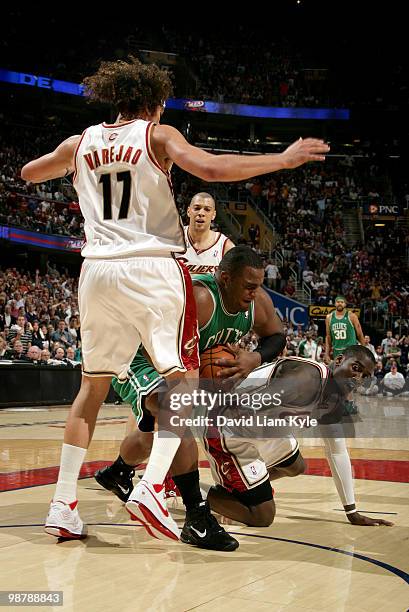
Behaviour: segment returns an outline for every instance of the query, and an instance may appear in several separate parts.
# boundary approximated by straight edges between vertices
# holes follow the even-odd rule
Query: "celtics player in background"
[[[335,301],[335,310],[326,316],[326,362],[329,363],[331,356],[334,361],[338,356],[343,354],[347,347],[355,345],[359,342],[361,345],[365,345],[365,338],[357,316],[353,313],[347,310],[345,297],[338,295]],[[350,393],[345,402],[345,414],[357,414],[357,408],[354,402],[352,393]]]
[[[245,377],[262,363],[273,360],[284,349],[285,341],[282,324],[268,295],[262,288],[264,277],[264,266],[259,256],[246,245],[232,248],[223,258],[215,276],[210,274],[198,275],[193,278],[194,294],[198,312],[198,322],[200,335],[199,353],[215,345],[230,343],[234,356],[228,365],[228,380],[234,382]],[[132,377],[123,385],[114,382],[114,387],[123,399],[131,403],[139,428],[127,436],[121,444],[120,455],[112,465],[97,472],[95,476],[98,483],[115,494],[124,501],[128,500],[126,506],[131,515],[133,510],[132,494],[134,467],[144,461],[150,452],[155,420],[154,416],[158,413],[158,389],[164,382],[145,355],[139,351],[131,365]],[[211,514],[208,503],[203,501],[199,484],[198,457],[197,444],[185,438],[175,458],[171,471],[186,508],[186,519],[181,538],[183,542],[211,549],[229,551],[236,549],[239,543],[223,530]],[[252,328],[260,337],[259,347],[252,353],[234,346]]]

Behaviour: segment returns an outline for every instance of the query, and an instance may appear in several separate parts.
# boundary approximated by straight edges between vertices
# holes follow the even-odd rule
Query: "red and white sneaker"
[[[58,538],[73,539],[81,539],[87,537],[87,527],[80,518],[77,507],[78,501],[76,500],[70,504],[60,501],[52,501],[49,510],[44,528],[45,532]]]
[[[131,493],[125,506],[131,517],[131,519],[137,521],[143,525],[148,533],[153,537],[160,539],[165,539],[180,540],[180,530],[179,528],[167,509],[164,485],[153,485],[142,479]]]

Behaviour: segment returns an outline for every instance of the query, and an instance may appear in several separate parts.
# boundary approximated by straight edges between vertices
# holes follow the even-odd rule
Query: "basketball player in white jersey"
[[[78,515],[76,487],[78,475],[93,433],[98,412],[107,394],[112,375],[124,380],[136,349],[142,341],[154,365],[174,387],[171,391],[183,393],[189,376],[197,379],[197,347],[192,348],[197,328],[189,274],[174,260],[174,254],[185,252],[184,236],[174,202],[169,170],[173,162],[186,171],[206,181],[236,181],[284,169],[296,168],[307,162],[324,161],[330,146],[317,139],[299,139],[280,154],[251,156],[239,155],[213,155],[189,144],[177,129],[159,124],[165,101],[171,93],[169,74],[153,65],[143,65],[134,57],[127,61],[103,62],[96,74],[84,80],[89,99],[114,106],[118,114],[115,123],[91,126],[80,136],[72,136],[61,143],[54,151],[26,164],[21,173],[22,179],[37,183],[74,173],[74,182],[85,223],[86,244],[83,250],[84,260],[79,286],[79,300],[81,316],[83,360],[82,383],[67,420],[57,486],[46,522],[46,532],[57,537],[83,538],[87,529]],[[178,540],[181,532],[167,510],[163,488],[163,480],[178,449],[184,431],[160,431],[155,434],[151,455],[142,481],[131,493],[139,520],[148,530]],[[189,347],[189,354],[183,351],[184,345]]]
[[[187,214],[189,218],[189,225],[184,227],[187,248],[185,253],[181,256],[177,256],[178,260],[184,263],[191,274],[215,273],[224,254],[234,247],[233,242],[226,236],[220,232],[211,231],[211,224],[216,216],[216,207],[214,198],[210,194],[201,192],[194,195],[187,210]]]
[[[234,247],[234,243],[226,236],[220,232],[211,231],[211,224],[216,216],[216,206],[214,198],[210,194],[201,192],[194,195],[187,210],[187,214],[189,219],[189,225],[184,227],[186,250],[183,255],[176,255],[178,261],[184,264],[190,274],[215,273],[224,254]],[[128,418],[126,429],[126,436],[135,430],[137,426],[133,412],[132,411]],[[168,481],[164,483],[167,485]]]

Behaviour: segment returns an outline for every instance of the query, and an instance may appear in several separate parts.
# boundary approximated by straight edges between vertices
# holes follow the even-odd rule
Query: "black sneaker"
[[[94,475],[95,480],[104,488],[114,493],[121,501],[126,502],[133,489],[133,484],[132,479],[135,473],[134,470],[127,473],[123,471],[120,472],[114,469],[111,465],[98,470]]]
[[[220,551],[232,551],[238,548],[239,542],[228,534],[219,524],[215,517],[211,514],[208,502],[203,501],[199,504],[187,512],[185,522],[181,534],[181,541],[187,544],[194,545],[201,548]]]

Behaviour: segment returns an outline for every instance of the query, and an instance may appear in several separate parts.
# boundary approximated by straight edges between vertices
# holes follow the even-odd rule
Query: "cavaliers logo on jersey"
[[[190,357],[193,353],[198,342],[198,338],[195,334],[193,337],[184,344],[183,349],[185,354]]]

